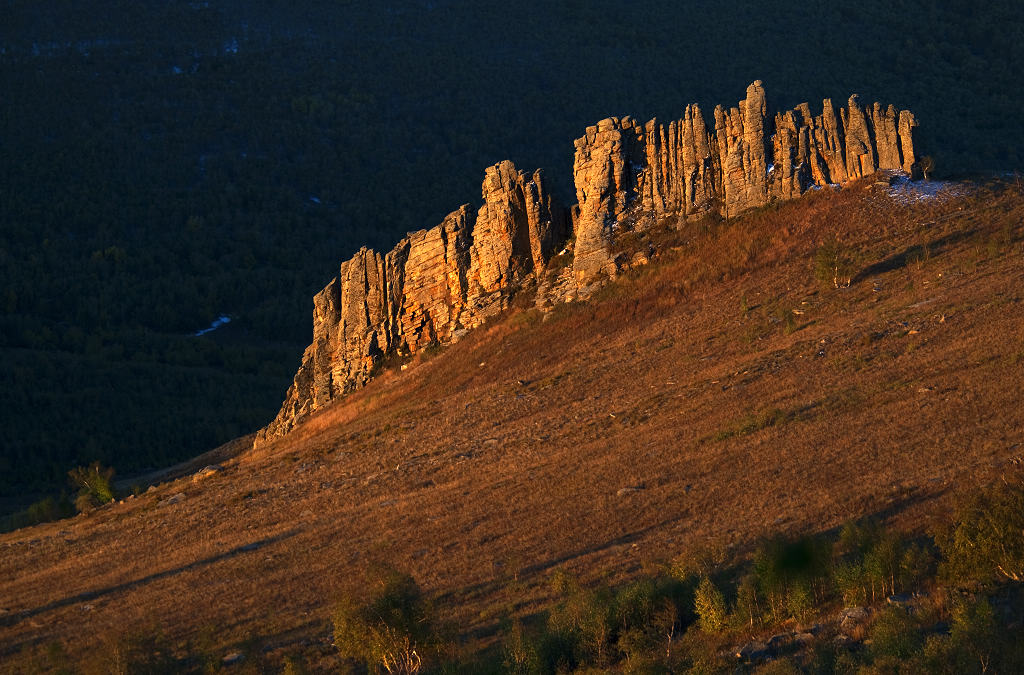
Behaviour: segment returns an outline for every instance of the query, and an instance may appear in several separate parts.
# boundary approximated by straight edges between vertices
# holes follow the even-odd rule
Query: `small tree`
[[[112,481],[115,471],[110,467],[102,467],[99,462],[95,461],[88,467],[77,467],[68,472],[72,484],[79,488],[79,493],[74,504],[80,512],[87,512],[113,500],[114,496]]]
[[[698,617],[698,623],[702,631],[709,633],[717,633],[724,627],[727,614],[724,596],[707,575],[703,576],[695,594],[695,610]]]
[[[918,165],[922,172],[925,181],[930,181],[930,175],[934,169],[934,160],[932,156],[928,155],[923,157],[918,161]]]
[[[737,588],[737,594],[735,608],[735,619],[737,623],[741,623],[747,626],[752,630],[756,623],[760,621],[761,611],[758,599],[757,580],[753,573],[743,576]]]

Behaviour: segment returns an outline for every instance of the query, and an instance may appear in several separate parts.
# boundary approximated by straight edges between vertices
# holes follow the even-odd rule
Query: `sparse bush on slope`
[[[113,500],[114,496],[112,481],[115,472],[112,467],[104,467],[97,461],[86,467],[77,467],[69,471],[69,476],[73,484],[80,488],[75,504],[76,508],[83,513],[88,512]]]
[[[991,487],[964,498],[958,506],[952,527],[938,535],[938,542],[945,559],[942,570],[946,578],[953,583],[984,583],[996,581],[1024,582],[1024,470],[1017,466]]]
[[[373,672],[385,672],[392,675],[417,673],[429,666],[439,656],[441,644],[434,621],[432,608],[415,581],[410,575],[386,567],[372,571],[370,596],[362,602],[347,598],[338,603],[333,616],[333,634],[336,648],[344,659],[363,665]]]
[[[841,243],[834,235],[830,235],[822,243],[815,252],[814,261],[814,275],[819,282],[837,289],[849,287],[856,273],[860,261],[860,257],[855,250]]]

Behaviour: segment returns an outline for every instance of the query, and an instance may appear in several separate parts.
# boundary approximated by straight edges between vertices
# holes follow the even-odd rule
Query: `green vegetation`
[[[431,608],[412,577],[389,568],[375,570],[369,582],[370,596],[361,604],[347,598],[338,605],[333,616],[333,629],[334,643],[341,657],[352,664],[368,668],[373,672],[384,672],[394,675],[412,675],[437,664],[444,645],[436,629]]]
[[[616,590],[603,585],[589,590],[561,572],[553,578],[561,599],[548,613],[546,624],[530,632],[517,623],[505,633],[505,665],[509,672],[549,673],[600,668],[639,672],[751,672],[872,673],[921,672],[956,673],[1019,672],[1024,663],[1024,629],[1013,620],[1024,607],[1024,597],[1005,569],[1012,568],[1024,543],[1019,500],[1024,499],[1024,474],[1017,472],[961,501],[951,523],[937,536],[912,540],[870,521],[846,524],[838,533],[798,538],[774,537],[762,543],[750,559],[716,565],[717,555],[701,554],[685,557],[654,578],[643,578]],[[750,642],[738,664],[728,648]],[[962,575],[965,565],[978,567],[982,575]],[[859,608],[837,614],[842,607]]]
[[[1019,465],[1013,475],[989,489],[969,496],[961,502],[954,527],[940,535],[939,543],[948,554],[942,572],[948,580],[968,580],[978,583],[992,583],[1004,581],[1024,582],[1024,488],[1024,470]]]
[[[701,630],[710,633],[717,633],[726,625],[727,611],[724,597],[709,576],[703,576],[697,588],[695,598],[695,609],[698,619],[698,624]]]
[[[74,504],[79,512],[85,513],[110,502],[115,498],[112,485],[112,480],[115,472],[113,468],[102,467],[97,460],[88,467],[77,467],[69,472],[70,481],[80,489]]]
[[[860,256],[856,252],[840,243],[833,234],[827,238],[816,251],[814,257],[814,276],[821,283],[836,289],[849,287],[858,270]]]
[[[36,502],[25,509],[11,514],[0,520],[0,532],[5,532],[46,522],[54,521],[72,516],[75,512],[75,508],[64,494],[57,498],[50,496]]]

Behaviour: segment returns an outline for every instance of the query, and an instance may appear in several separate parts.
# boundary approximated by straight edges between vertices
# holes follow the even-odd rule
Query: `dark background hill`
[[[585,126],[609,115],[678,116],[688,102],[734,104],[750,80],[762,79],[776,108],[857,94],[913,110],[921,122],[920,145],[946,173],[1015,171],[1024,157],[1023,109],[1024,19],[1017,2],[860,2],[855,7],[818,3],[785,6],[748,2],[651,2],[638,6],[595,0],[557,3],[393,2],[203,2],[16,0],[4,3],[0,25],[0,295],[0,496],[16,501],[61,486],[68,468],[97,458],[125,474],[177,461],[256,428],[272,418],[309,339],[310,298],[359,245],[388,249],[406,231],[432,226],[459,203],[477,200],[483,167],[509,157],[522,168],[544,167],[570,202],[572,143]],[[231,323],[202,337],[193,335],[223,314]]]

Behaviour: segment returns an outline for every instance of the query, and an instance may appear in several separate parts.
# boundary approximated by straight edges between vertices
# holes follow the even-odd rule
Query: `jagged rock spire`
[[[629,117],[603,120],[575,142],[574,177],[579,204],[574,271],[580,284],[613,267],[609,249],[618,232],[643,221],[643,217],[672,213],[689,216],[715,209],[728,218],[774,200],[796,198],[813,185],[841,185],[880,170],[912,170],[915,161],[912,131],[917,124],[913,114],[876,103],[865,111],[853,95],[837,117],[830,99],[823,100],[821,115],[813,116],[807,103],[769,117],[762,81],[755,81],[746,89],[746,97],[733,108],[715,107],[713,132],[708,131],[697,105],[689,106],[683,118],[664,125],[653,119],[644,126]]]
[[[465,204],[448,215],[439,226],[410,233],[385,255],[363,248],[341,265],[339,275],[313,298],[313,339],[275,420],[259,433],[257,443],[288,432],[300,418],[340,396],[366,384],[376,364],[390,354],[413,354],[432,344],[453,342],[489,317],[505,309],[515,293],[532,284],[567,235],[566,211],[554,201],[539,169],[531,175],[517,170],[511,162],[505,161],[486,169],[482,189],[483,205],[476,214]]]
[[[288,432],[302,416],[367,383],[376,364],[390,354],[414,354],[430,344],[454,342],[470,329],[504,309],[518,292],[537,284],[549,261],[569,237],[569,213],[575,238],[572,273],[561,286],[588,287],[604,273],[614,275],[617,266],[609,251],[620,231],[643,227],[663,215],[697,216],[716,210],[727,218],[777,199],[793,199],[814,185],[843,184],[879,170],[912,171],[915,162],[913,132],[918,123],[911,112],[877,104],[862,110],[853,94],[837,117],[830,99],[823,100],[821,115],[813,116],[808,103],[769,116],[763,84],[758,80],[747,87],[745,98],[732,108],[715,107],[713,132],[696,103],[687,107],[682,118],[664,124],[652,119],[644,125],[630,117],[604,119],[575,141],[574,176],[577,204],[570,212],[555,203],[540,170],[528,175],[506,160],[486,169],[482,187],[483,205],[475,212],[466,204],[453,211],[438,226],[409,234],[385,255],[363,248],[341,266],[338,276],[314,297],[313,338],[277,418],[259,433],[257,443]]]

